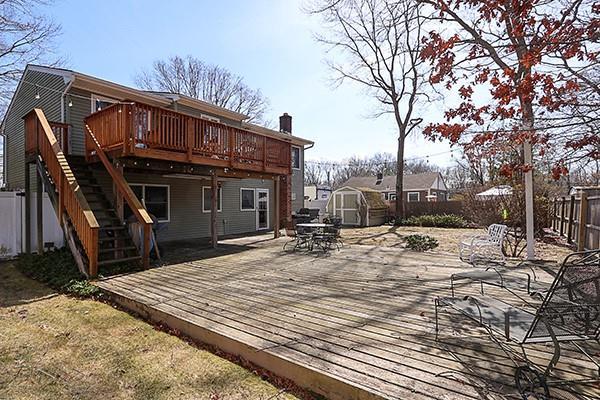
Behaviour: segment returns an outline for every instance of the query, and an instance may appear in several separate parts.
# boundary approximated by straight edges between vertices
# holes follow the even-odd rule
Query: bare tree
[[[38,12],[41,7],[46,6],[50,3],[43,0],[0,0],[0,116],[3,116],[10,101],[17,83],[26,65],[32,63],[41,63],[49,65],[58,65],[61,61],[54,53],[54,39],[60,34],[60,26]],[[0,187],[4,186],[3,156],[4,158],[4,138],[0,135]]]
[[[244,82],[242,77],[234,74],[220,66],[208,64],[188,54],[185,58],[178,56],[174,56],[164,60],[156,60],[150,70],[143,71],[135,76],[135,83],[140,87],[147,90],[162,91],[181,94],[206,101],[211,103],[249,116],[248,122],[265,123],[265,115],[269,107],[269,100],[263,95],[259,89],[252,89]]]
[[[11,98],[16,84],[20,78],[25,66],[30,63],[42,63],[54,65],[61,61],[54,54],[54,40],[60,33],[60,26],[46,17],[39,14],[38,10],[48,5],[49,1],[39,0],[1,0],[0,5],[0,110],[3,114],[7,105]]]
[[[402,193],[404,165],[404,155],[405,139],[423,119],[414,117],[415,106],[424,95],[422,89],[426,81],[425,64],[420,57],[422,38],[422,8],[418,2],[407,0],[388,1],[384,0],[315,0],[308,10],[322,17],[326,25],[325,34],[317,37],[320,42],[346,56],[345,63],[330,62],[330,66],[336,75],[339,84],[346,80],[360,84],[372,93],[381,106],[381,112],[377,115],[392,114],[398,130],[397,166],[396,192]],[[403,202],[396,202],[397,221],[403,220],[404,212]]]

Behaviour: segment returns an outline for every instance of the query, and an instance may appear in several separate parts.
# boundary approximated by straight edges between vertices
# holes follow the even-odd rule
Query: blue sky
[[[278,0],[164,1],[120,0],[90,1],[58,0],[48,11],[62,27],[63,34],[58,41],[59,53],[66,59],[68,67],[98,77],[133,86],[134,75],[157,59],[175,55],[192,55],[206,62],[220,65],[243,77],[251,87],[260,88],[271,101],[270,117],[275,121],[282,112],[293,114],[294,134],[316,141],[316,146],[305,154],[307,159],[341,160],[353,155],[365,156],[378,152],[396,153],[396,139],[393,121],[383,118],[375,120],[369,117],[377,105],[360,87],[349,84],[334,88],[331,83],[332,74],[324,62],[327,56],[325,49],[313,39],[313,34],[319,30],[318,20],[303,13],[301,9],[302,0]],[[447,144],[427,141],[417,136],[408,140],[406,152],[408,158],[443,152],[449,149]],[[430,158],[431,162],[444,165],[450,161],[449,153]],[[435,109],[426,113],[432,117],[439,115]]]

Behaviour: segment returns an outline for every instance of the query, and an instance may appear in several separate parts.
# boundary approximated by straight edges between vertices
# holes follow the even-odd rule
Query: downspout
[[[61,95],[61,123],[65,123],[66,119],[65,112],[65,105],[64,103],[65,97],[70,89],[74,81],[74,80],[73,76],[71,76],[67,85]]]

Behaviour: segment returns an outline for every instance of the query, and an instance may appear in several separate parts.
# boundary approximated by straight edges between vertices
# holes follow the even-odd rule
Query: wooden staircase
[[[124,223],[115,211],[113,204],[109,201],[95,177],[95,171],[84,158],[66,157],[63,150],[42,110],[34,109],[24,117],[25,123],[25,154],[27,163],[36,163],[37,172],[45,185],[53,204],[68,245],[82,273],[89,277],[96,277],[99,267],[117,263],[141,261],[146,268],[149,264],[149,240],[152,221],[145,209],[134,195],[121,173],[114,168],[102,150],[97,147],[96,155],[113,180],[119,198],[125,200],[132,210],[142,231],[142,251],[141,255],[130,236]],[[92,132],[88,130],[89,138],[96,144],[95,138]]]
[[[107,265],[119,263],[139,261],[141,257],[138,250],[130,236],[128,231],[116,212],[113,205],[106,196],[94,175],[94,170],[91,165],[86,163],[84,159],[69,157],[69,164],[89,205],[99,224],[98,243],[98,266],[101,267]]]

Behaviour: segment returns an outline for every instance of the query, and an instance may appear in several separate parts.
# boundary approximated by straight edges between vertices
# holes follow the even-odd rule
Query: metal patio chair
[[[600,381],[600,364],[577,342],[590,341],[598,341],[600,334],[600,250],[574,253],[566,257],[553,282],[547,291],[541,304],[537,309],[528,303],[532,310],[516,307],[502,300],[483,295],[460,297],[436,297],[435,304],[436,341],[439,333],[438,310],[441,306],[452,308],[486,329],[490,337],[509,357],[516,366],[515,379],[516,386],[524,399],[534,398],[549,399],[548,385],[558,386],[579,383],[591,383]],[[556,377],[552,373],[559,360],[563,343],[570,343],[592,362],[596,367],[598,376],[576,380],[567,380]],[[538,366],[529,359],[525,349],[526,345],[537,343],[552,343],[554,348],[553,357],[547,366]],[[516,352],[508,343],[516,344],[522,351]]]
[[[335,247],[338,251],[340,250],[339,229],[335,228],[335,226],[327,226],[320,231],[313,234],[312,243],[313,245],[311,249],[315,247],[322,248],[323,252],[327,252]]]
[[[311,232],[299,226],[295,226],[292,228],[286,228],[286,236],[293,238],[284,244],[283,249],[285,251],[288,245],[293,246],[291,250],[294,251],[303,249],[310,250],[312,249],[312,244],[313,236]]]
[[[480,283],[480,293],[485,295],[484,288],[485,285],[495,286],[510,291],[518,297],[517,291],[523,291],[532,297],[537,297],[543,299],[550,286],[537,280],[537,275],[533,267],[525,263],[521,263],[515,268],[510,269],[504,268],[500,268],[494,265],[486,267],[485,269],[477,269],[455,273],[450,276],[450,287],[453,298],[455,294],[456,281],[470,281]]]
[[[477,259],[491,260],[495,260],[499,258],[501,262],[505,262],[505,258],[503,250],[503,244],[509,228],[505,225],[497,224],[493,224],[489,226],[485,235],[476,235],[463,239],[459,244],[459,256],[461,260],[469,263],[474,264]]]

